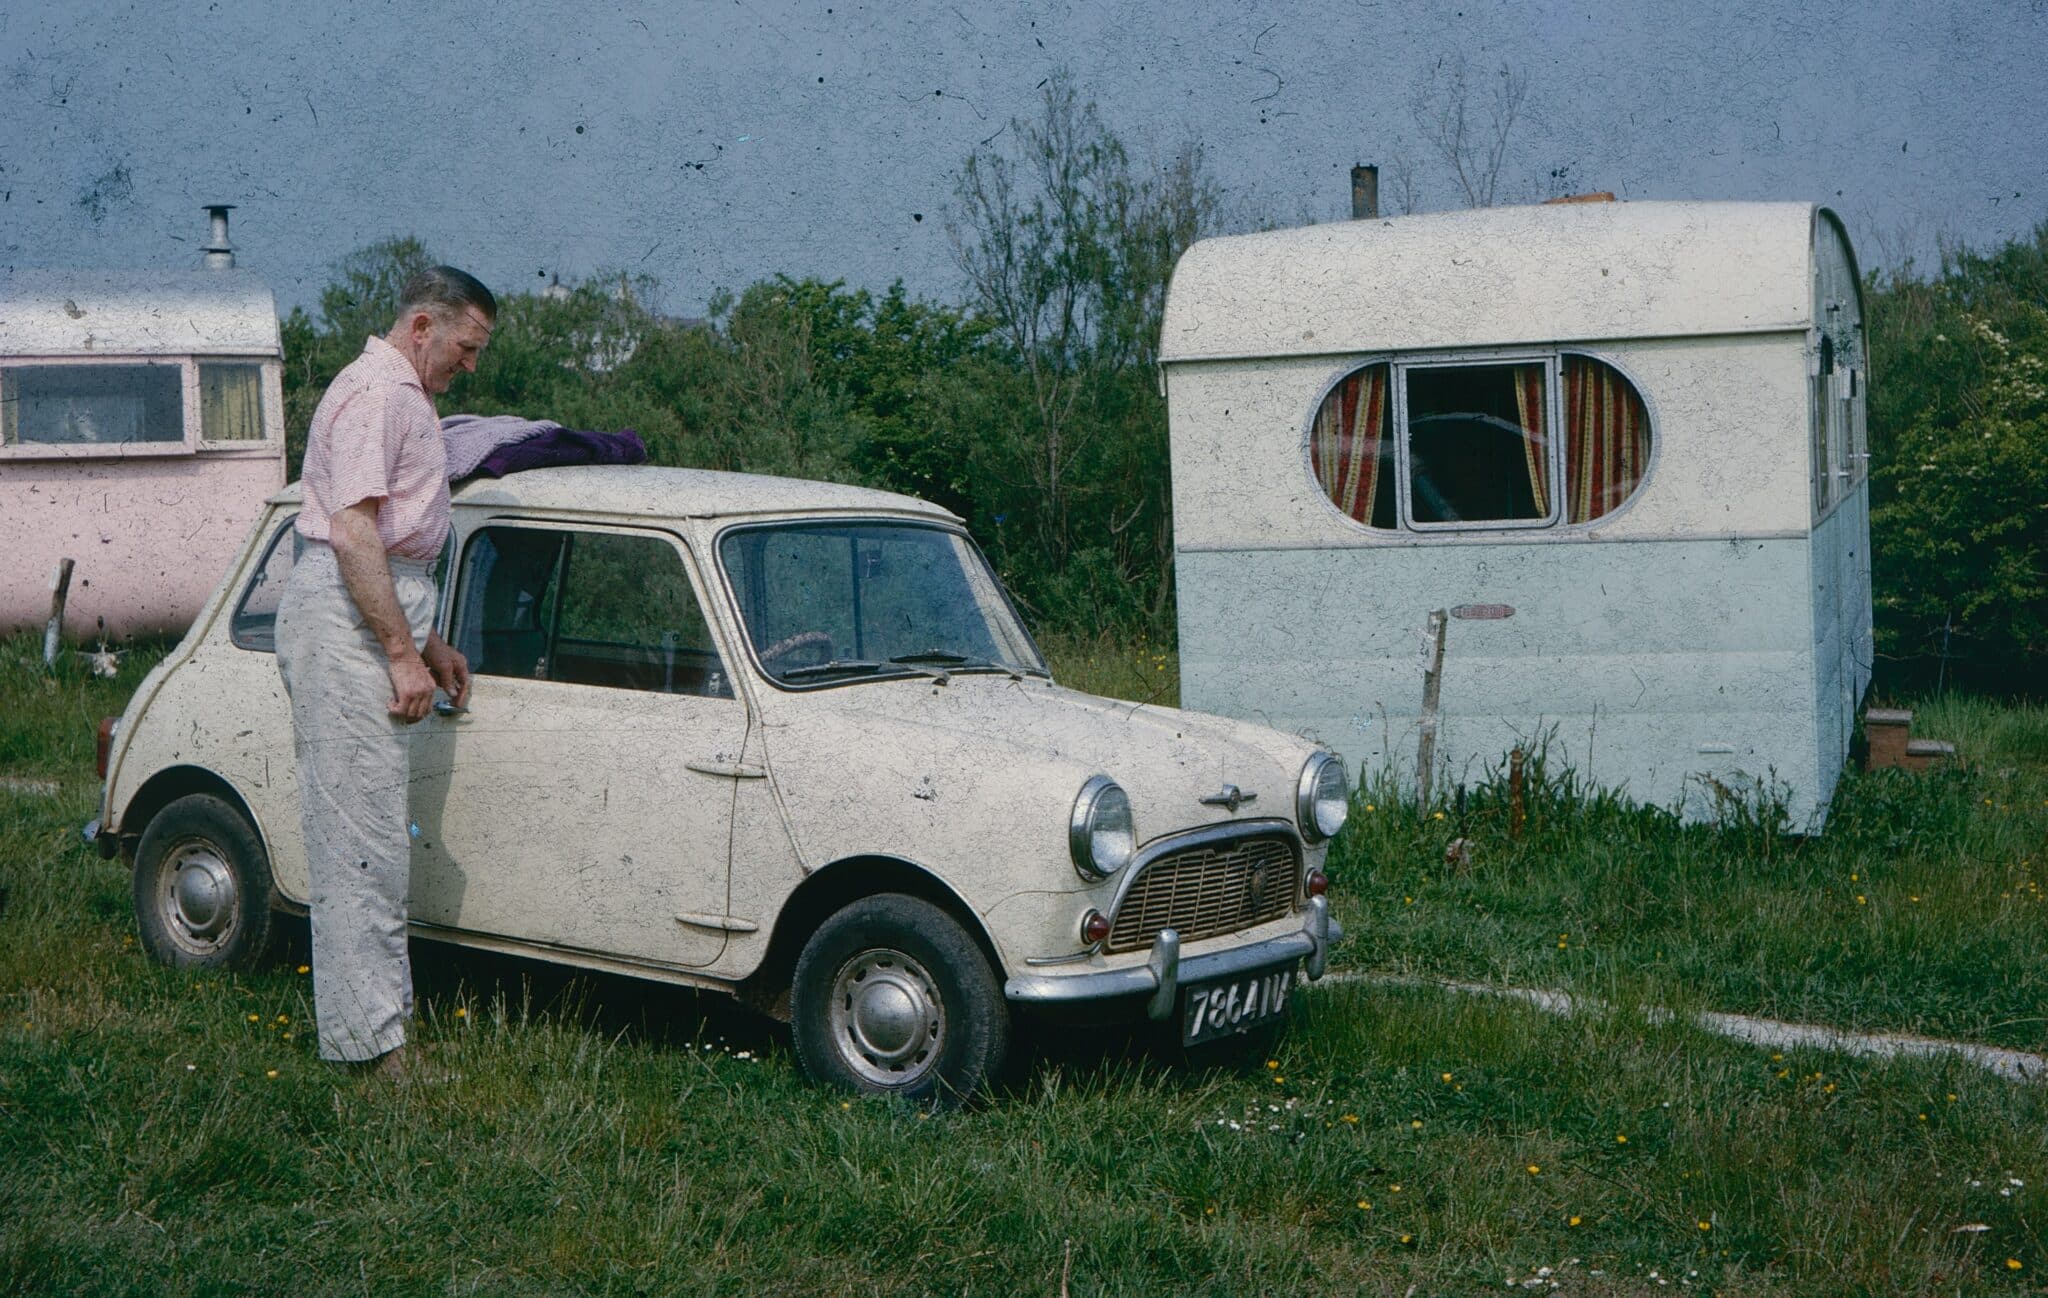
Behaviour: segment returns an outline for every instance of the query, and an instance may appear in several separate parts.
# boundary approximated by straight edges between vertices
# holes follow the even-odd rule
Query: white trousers
[[[303,834],[309,869],[314,1002],[320,1055],[329,1060],[362,1061],[403,1045],[413,1000],[407,941],[411,840],[408,806],[411,728],[389,715],[385,706],[392,693],[383,651],[346,588],[333,551],[326,543],[304,540],[279,604],[276,626],[277,661],[291,705]],[[431,626],[435,592],[429,564],[390,558],[397,597],[420,649]]]

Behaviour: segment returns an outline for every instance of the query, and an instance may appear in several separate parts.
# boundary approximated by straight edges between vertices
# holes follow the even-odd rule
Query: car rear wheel
[[[972,936],[950,915],[930,903],[906,895],[884,894],[859,900],[832,915],[812,936],[797,961],[791,1002],[793,1038],[799,1062],[811,1077],[849,1091],[898,1095],[947,1107],[966,1101],[1000,1071],[1010,1040],[1009,1014],[996,973]]]
[[[266,853],[253,826],[235,807],[214,794],[195,792],[170,802],[147,824],[138,844],[133,882],[133,898],[143,945],[158,962],[180,967],[246,969],[257,964],[267,949],[271,927],[271,877]]]

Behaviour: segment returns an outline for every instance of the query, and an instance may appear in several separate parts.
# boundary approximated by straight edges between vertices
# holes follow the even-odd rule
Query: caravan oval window
[[[1647,407],[1633,385],[1617,369],[1589,356],[1565,355],[1562,367],[1566,523],[1588,523],[1611,512],[1632,495],[1643,477],[1651,452],[1651,433]]]
[[[1651,453],[1651,429],[1646,403],[1620,370],[1590,356],[1563,354],[1553,358],[1469,364],[1433,359],[1427,363],[1377,362],[1349,372],[1326,393],[1309,428],[1310,469],[1329,501],[1356,523],[1381,530],[1531,527],[1594,522],[1618,508],[1639,487]],[[1407,426],[1397,434],[1396,411]]]
[[[1343,378],[1325,397],[1315,416],[1310,435],[1310,461],[1317,483],[1336,506],[1357,523],[1384,529],[1395,529],[1394,456],[1390,396],[1391,365],[1383,363],[1362,367]]]

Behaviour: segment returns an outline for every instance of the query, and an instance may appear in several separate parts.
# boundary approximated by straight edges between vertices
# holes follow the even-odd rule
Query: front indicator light
[[[1326,875],[1320,870],[1311,870],[1308,875],[1306,881],[1306,890],[1308,895],[1312,897],[1320,897],[1328,895],[1329,881]]]
[[[1100,945],[1108,939],[1113,928],[1109,919],[1098,911],[1090,910],[1082,922],[1081,932],[1084,941],[1091,945]]]

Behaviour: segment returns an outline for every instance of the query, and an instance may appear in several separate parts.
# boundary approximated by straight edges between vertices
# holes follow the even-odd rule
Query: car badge
[[[1256,792],[1243,792],[1235,784],[1226,784],[1220,792],[1202,797],[1198,800],[1202,805],[1223,807],[1233,814],[1239,809],[1241,805],[1255,801],[1257,797]]]

